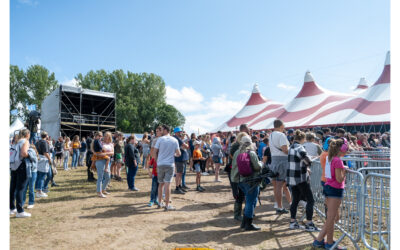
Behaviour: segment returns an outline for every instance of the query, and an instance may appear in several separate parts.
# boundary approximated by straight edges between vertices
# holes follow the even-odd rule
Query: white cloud
[[[349,88],[350,90],[354,90],[357,86],[352,85],[354,86],[349,86]]]
[[[74,78],[70,80],[66,80],[60,83],[60,85],[65,85],[74,86],[78,86],[78,81]]]
[[[222,94],[205,98],[201,94],[191,87],[184,87],[180,90],[174,88],[170,86],[166,86],[167,94],[167,103],[173,105],[184,115],[186,120],[184,128],[188,133],[197,132],[203,133],[208,132],[225,122],[240,110],[246,102],[247,96],[243,97],[238,100],[229,100],[226,95]]]
[[[169,86],[166,86],[166,89],[167,103],[172,105],[176,107],[179,111],[184,112],[189,112],[198,110],[202,108],[201,102],[202,102],[204,98],[203,97],[200,93],[196,91],[191,87],[184,87],[180,90],[175,89]]]
[[[250,91],[244,90],[243,90],[239,91],[240,96],[241,95],[248,96],[250,95]]]
[[[284,83],[280,83],[276,86],[279,88],[289,91],[296,90],[297,88],[297,87],[292,85],[288,85]]]

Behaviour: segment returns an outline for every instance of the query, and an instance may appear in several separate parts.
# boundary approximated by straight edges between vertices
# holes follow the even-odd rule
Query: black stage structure
[[[82,137],[87,137],[92,131],[100,131],[105,132],[107,131],[116,132],[116,114],[115,109],[116,101],[116,97],[115,93],[102,92],[65,85],[61,85],[46,97],[42,104],[41,111],[41,129],[47,132],[52,137],[56,139],[60,136],[65,136],[72,137],[75,135]]]

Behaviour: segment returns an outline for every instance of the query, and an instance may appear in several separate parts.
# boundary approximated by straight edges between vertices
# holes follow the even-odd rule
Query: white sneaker
[[[307,202],[303,200],[300,200],[298,205],[305,208],[307,204]]]
[[[21,212],[23,213],[18,213],[17,212],[16,217],[19,218],[31,217],[31,214],[26,212]]]
[[[175,211],[176,209],[176,208],[169,204],[169,205],[164,207],[165,211]]]
[[[40,193],[36,193],[36,198],[41,198],[42,197]]]
[[[27,209],[31,209],[35,206],[33,205],[29,205],[28,204]]]
[[[17,210],[15,208],[14,210],[10,210],[10,215],[13,215],[17,213]]]
[[[277,202],[275,202],[274,205],[274,209],[278,209],[279,208]]]
[[[207,176],[210,175],[206,172],[202,173],[203,176]]]
[[[49,196],[45,193],[37,193],[36,196],[38,198],[44,197],[48,197]]]

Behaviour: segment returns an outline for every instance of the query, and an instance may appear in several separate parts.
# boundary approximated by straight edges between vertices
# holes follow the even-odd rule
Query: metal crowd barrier
[[[370,173],[365,178],[364,184],[363,215],[363,229],[361,233],[363,244],[369,249],[390,249],[390,211],[391,213],[390,204],[390,175],[387,175],[375,173]]]
[[[359,166],[346,171],[346,184],[344,192],[344,196],[340,210],[340,219],[334,224],[342,233],[341,237],[336,241],[335,247],[346,237],[350,239],[356,249],[360,249],[357,243],[361,240],[368,249],[376,249],[372,247],[384,248],[389,249],[390,239],[390,162],[378,163],[375,165],[371,164],[377,160],[353,158],[343,158],[343,160],[351,160]],[[322,192],[321,178],[322,170],[319,160],[312,162],[311,167],[310,182],[315,201],[314,208],[317,213],[322,219],[326,219],[325,208],[325,198]],[[368,164],[367,167],[362,167],[365,160]]]
[[[357,170],[363,168],[390,168],[390,160],[379,160],[367,158],[363,158],[348,156],[346,156],[341,158],[345,163],[351,170]]]
[[[379,151],[353,151],[348,153],[347,156],[358,158],[366,158],[378,160],[390,160],[390,150],[382,149]]]

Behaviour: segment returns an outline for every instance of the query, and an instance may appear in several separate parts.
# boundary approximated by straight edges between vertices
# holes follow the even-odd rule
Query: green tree
[[[163,105],[158,108],[155,122],[154,123],[153,127],[155,127],[159,124],[164,124],[168,125],[172,128],[179,126],[182,126],[185,122],[185,117],[172,105],[171,105],[164,103]]]
[[[28,90],[29,100],[29,104],[36,104],[37,110],[40,110],[43,101],[47,95],[48,95],[58,87],[58,82],[55,78],[55,74],[49,72],[49,70],[44,67],[40,65],[31,65],[27,70],[25,74],[25,78],[24,83]]]
[[[127,132],[143,132],[152,129],[154,125],[157,121],[166,121],[173,120],[173,118],[168,120],[168,115],[174,115],[179,125],[183,125],[185,120],[182,114],[174,108],[174,110],[166,106],[166,97],[165,82],[160,76],[150,73],[134,73],[127,71],[126,75],[123,70],[115,70],[109,73],[103,70],[89,71],[86,75],[78,74],[75,78],[83,88],[116,93],[116,105],[117,129]],[[159,112],[163,112],[160,117]]]
[[[27,92],[27,88],[24,82],[25,75],[24,71],[15,65],[10,65],[10,90],[9,94],[10,98],[9,99],[10,111],[17,110],[18,114],[14,117],[10,114],[10,125],[16,117],[25,118],[26,106],[29,100],[29,96]]]

